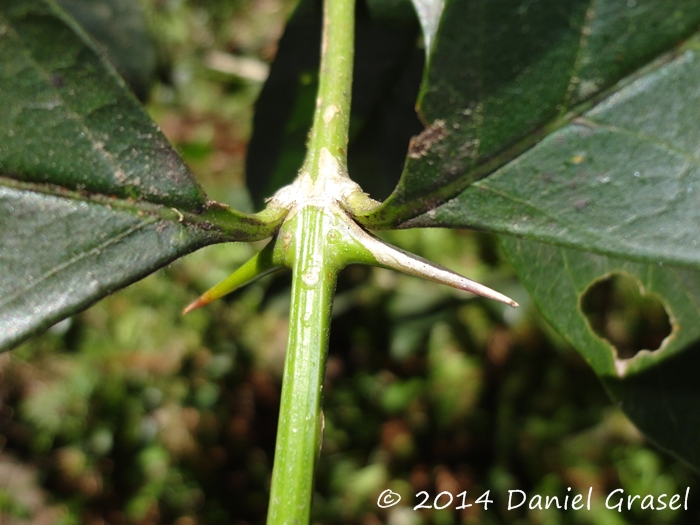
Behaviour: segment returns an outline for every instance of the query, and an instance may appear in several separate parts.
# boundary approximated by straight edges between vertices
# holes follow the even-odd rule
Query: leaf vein
[[[49,278],[90,256],[98,255],[111,245],[119,243],[120,241],[146,227],[159,221],[154,218],[149,220],[146,220],[127,229],[110,238],[98,245],[82,252],[61,264],[55,266],[31,282],[28,286],[21,288],[16,292],[10,296],[0,301],[0,308],[4,307],[15,300],[22,295],[35,288],[40,284]]]

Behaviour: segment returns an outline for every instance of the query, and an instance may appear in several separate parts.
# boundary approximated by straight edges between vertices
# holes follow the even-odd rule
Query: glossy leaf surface
[[[0,228],[0,348],[6,348],[192,250],[214,242],[260,238],[269,235],[271,228],[251,217],[236,214],[208,200],[191,173],[108,63],[103,60],[83,32],[53,3],[36,0],[6,0],[0,7]]]
[[[165,219],[156,214],[140,214],[135,210],[112,208],[108,205],[17,188],[8,184],[0,186],[0,251],[0,348],[11,347],[36,331],[46,328],[61,319],[88,306],[96,300],[168,263],[177,257],[222,238],[199,228],[180,225],[177,220]]]
[[[417,107],[427,129],[412,140],[400,184],[379,209],[361,220],[370,227],[394,227],[446,200],[532,146],[554,129],[572,120],[607,89],[623,78],[636,72],[692,34],[700,22],[700,4],[692,0],[668,0],[629,2],[613,0],[592,3],[584,0],[527,2],[516,0],[481,2],[473,0],[447,0],[444,4],[441,20],[427,50],[428,63]]]
[[[492,175],[472,185],[456,198],[408,224],[427,226],[476,227],[642,261],[699,267],[700,261],[700,147],[700,50],[688,50],[628,85],[569,125],[553,133],[536,146]]]
[[[203,209],[207,199],[187,168],[125,86],[89,43],[80,29],[52,4],[36,0],[25,1],[9,0],[2,3],[1,22],[5,28],[0,45],[2,96],[0,103],[0,164],[3,174],[25,182],[55,184],[68,189],[114,196],[120,198],[142,199],[191,211]]]
[[[700,397],[692,370],[698,367],[700,255],[698,244],[700,145],[700,57],[697,36],[686,40],[699,24],[700,5],[695,2],[608,2],[531,3],[447,1],[440,25],[433,36],[419,108],[429,128],[411,144],[402,180],[393,195],[376,211],[362,220],[369,225],[468,227],[515,235],[520,238],[503,237],[502,245],[541,311],[597,371],[611,395],[639,427],[656,443],[699,468],[700,419],[694,409]],[[633,359],[618,359],[614,347],[597,335],[581,309],[583,298],[593,284],[614,274],[629,275],[664,304],[674,330],[659,350],[639,352]],[[477,22],[478,29],[463,28],[459,37],[457,12]],[[471,43],[448,46],[461,38]],[[495,16],[500,8],[511,15]],[[455,67],[463,55],[463,68]]]

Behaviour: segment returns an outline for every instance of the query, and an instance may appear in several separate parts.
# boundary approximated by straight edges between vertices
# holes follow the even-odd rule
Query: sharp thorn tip
[[[201,297],[200,297],[185,308],[182,312],[183,316],[199,308],[208,304],[208,301],[203,301]]]

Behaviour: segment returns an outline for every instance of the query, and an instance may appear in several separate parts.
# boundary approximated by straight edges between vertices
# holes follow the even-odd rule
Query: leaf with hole
[[[660,446],[700,469],[700,453],[697,444],[700,437],[700,414],[696,409],[700,401],[695,374],[700,361],[700,272],[664,265],[639,263],[551,245],[507,237],[502,237],[502,245],[536,304],[550,323],[574,346],[578,349],[600,377],[613,398],[645,434]],[[661,302],[670,321],[671,332],[657,349],[643,349],[630,357],[619,356],[619,351],[597,333],[585,310],[585,304],[595,286],[611,276],[624,276],[642,287],[643,291]]]
[[[692,293],[700,262],[698,231],[700,152],[700,39],[694,33],[700,21],[700,6],[695,2],[624,3],[611,0],[599,3],[577,2],[547,4],[447,2],[428,54],[428,64],[418,106],[427,128],[411,144],[401,180],[395,192],[380,207],[360,218],[364,225],[379,227],[468,227],[518,236],[518,240],[503,237],[503,246],[546,317],[583,354],[634,422],[657,443],[698,467],[699,419],[689,407],[697,405],[698,392],[689,371],[697,366],[694,349],[700,340],[697,300]],[[609,344],[598,336],[581,310],[581,297],[589,286],[615,272],[630,273],[667,306],[674,330],[658,352],[641,352],[631,360],[617,359]],[[468,29],[458,23],[468,15],[479,23]]]

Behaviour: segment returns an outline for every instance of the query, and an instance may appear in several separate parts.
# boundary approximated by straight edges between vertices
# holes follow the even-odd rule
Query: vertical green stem
[[[324,233],[327,216],[321,208],[305,207],[288,224],[295,237],[291,244],[293,271],[292,296],[289,333],[273,473],[267,525],[295,524],[306,525],[309,519],[316,459],[319,452],[322,431],[321,393],[329,336],[330,320],[337,270]]]
[[[309,520],[316,460],[320,449],[322,433],[321,391],[329,339],[330,319],[337,272],[342,265],[339,248],[335,242],[338,209],[331,209],[324,202],[324,179],[346,175],[348,134],[352,76],[354,28],[354,0],[325,0],[319,90],[308,150],[301,176],[312,182],[304,188],[308,195],[300,196],[302,201],[282,226],[277,238],[287,263],[294,269],[289,333],[267,523],[271,525],[295,524],[306,525]],[[328,152],[337,162],[328,163]],[[329,172],[328,166],[335,166],[333,172]]]
[[[305,163],[303,169],[314,181],[320,175],[319,165],[321,148],[326,148],[339,162],[342,169],[346,169],[348,133],[350,117],[350,109],[354,47],[354,0],[324,0],[323,28],[319,85],[313,124]]]

